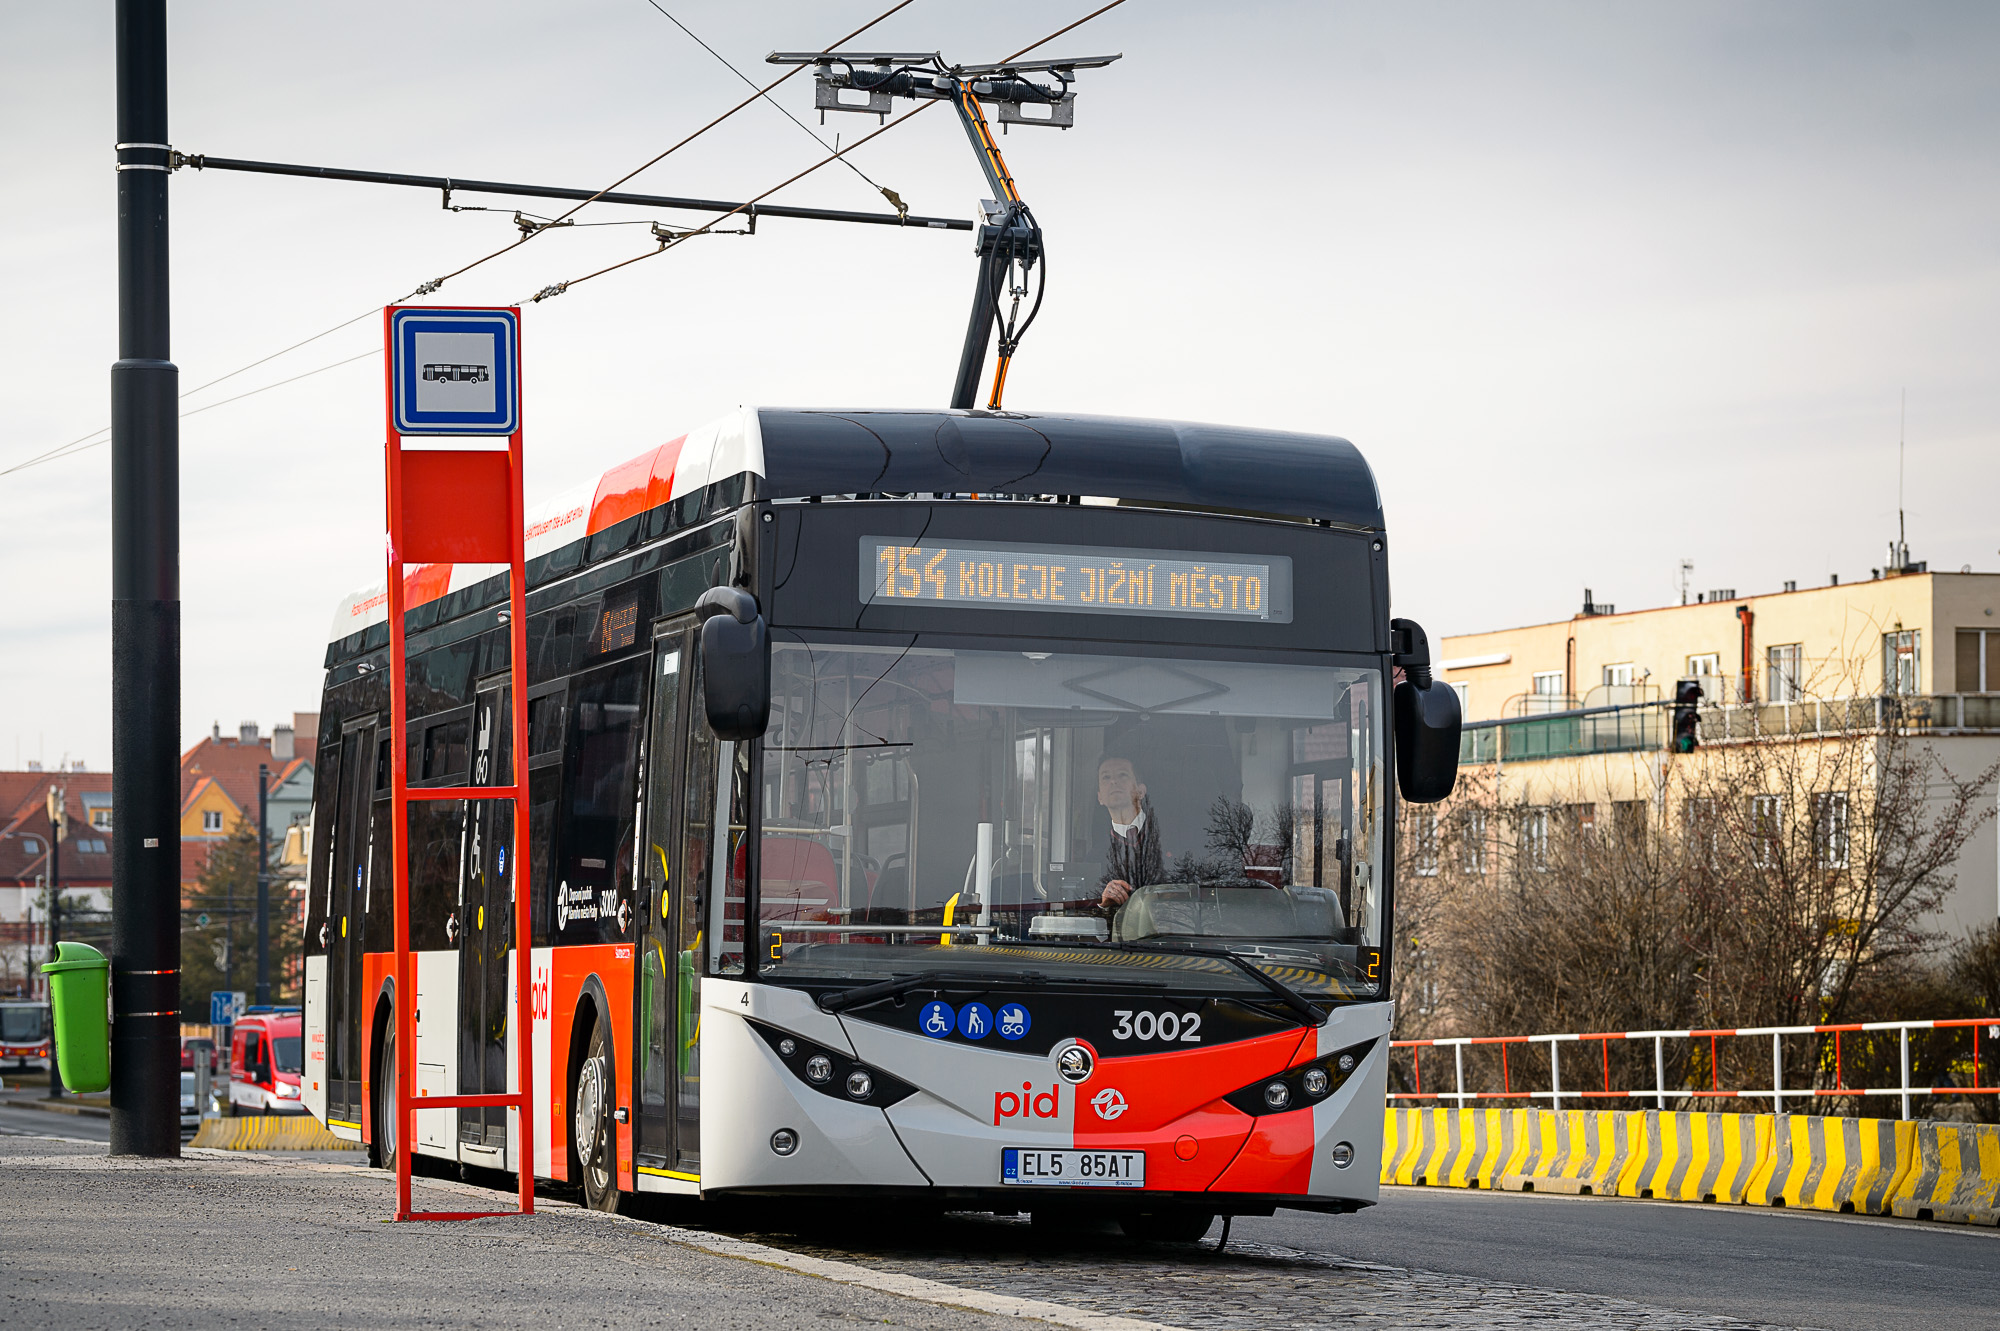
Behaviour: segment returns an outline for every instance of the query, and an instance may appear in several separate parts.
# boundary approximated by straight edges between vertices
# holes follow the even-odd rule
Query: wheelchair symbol
[[[925,1035],[938,1039],[947,1038],[956,1027],[956,1014],[950,1005],[935,1000],[925,1005],[920,1015],[920,1028]]]

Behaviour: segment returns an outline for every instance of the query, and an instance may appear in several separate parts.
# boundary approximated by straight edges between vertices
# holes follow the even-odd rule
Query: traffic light
[[[1678,682],[1673,708],[1671,752],[1690,753],[1698,746],[1698,704],[1704,692],[1697,680],[1687,679]]]

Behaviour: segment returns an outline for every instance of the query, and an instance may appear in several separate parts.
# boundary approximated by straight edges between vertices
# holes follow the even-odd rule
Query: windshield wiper
[[[1006,972],[954,973],[934,969],[906,976],[821,995],[817,1003],[823,1012],[834,1013],[902,996],[912,991],[954,983],[959,987],[989,987],[994,984],[1025,986],[1046,983],[1047,977],[1041,973]]]
[[[1227,948],[1215,949],[1189,945],[1126,943],[1108,945],[1123,951],[1181,954],[1206,957],[1227,962],[1266,989],[1309,1027],[1318,1027],[1326,1021],[1328,1014],[1291,987],[1263,970],[1248,958]]]

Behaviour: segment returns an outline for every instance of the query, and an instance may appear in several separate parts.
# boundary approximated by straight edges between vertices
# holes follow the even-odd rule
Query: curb
[[[9,1097],[0,1099],[0,1107],[30,1109],[51,1113],[109,1119],[110,1108],[86,1104],[74,1104],[49,1101],[39,1097],[17,1099]]]

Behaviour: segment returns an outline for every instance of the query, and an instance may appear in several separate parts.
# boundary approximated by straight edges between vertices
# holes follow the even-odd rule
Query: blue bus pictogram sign
[[[957,1015],[951,1006],[941,1001],[933,1000],[925,1005],[920,1014],[920,1028],[924,1034],[936,1039],[943,1039],[949,1036],[956,1027]]]
[[[993,1028],[993,1015],[991,1010],[982,1003],[974,1002],[966,1005],[959,1010],[957,1027],[961,1035],[970,1040],[982,1040]]]
[[[514,309],[395,307],[388,314],[392,428],[405,435],[506,436],[520,426],[519,315]]]

